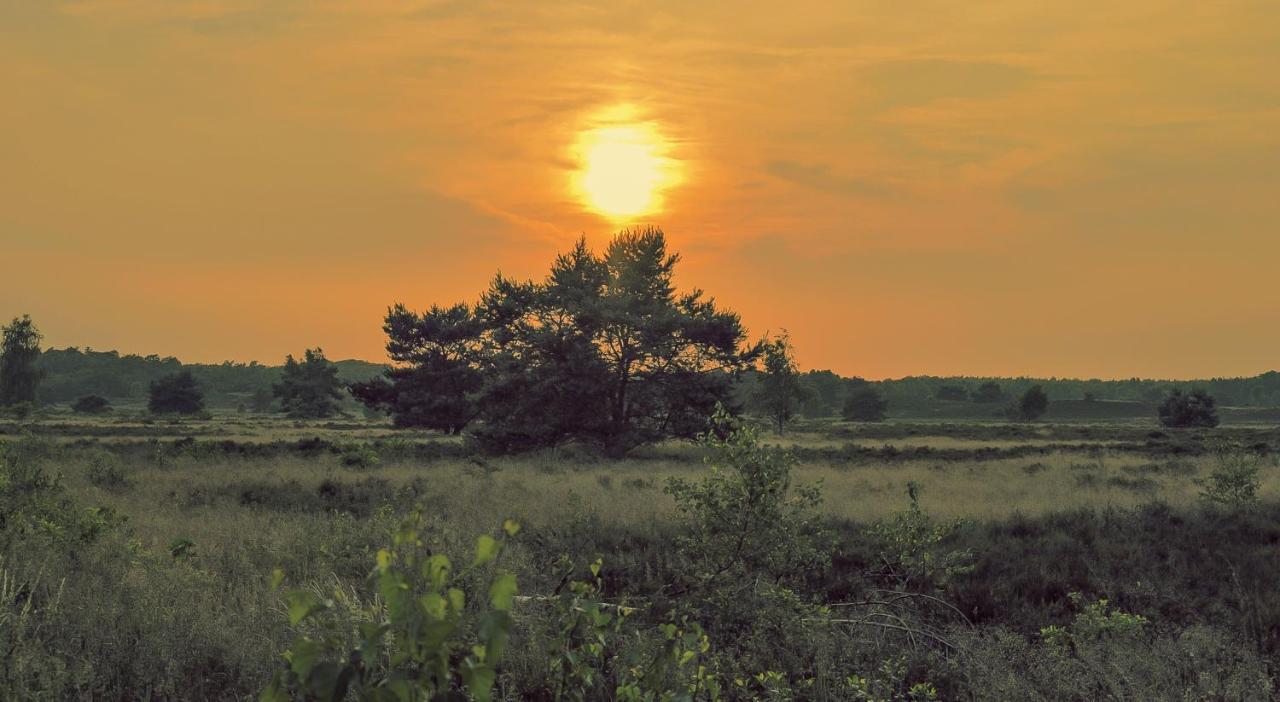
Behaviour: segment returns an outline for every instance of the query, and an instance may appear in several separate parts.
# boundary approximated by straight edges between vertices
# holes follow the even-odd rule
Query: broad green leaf
[[[289,661],[291,670],[301,679],[305,681],[313,668],[320,662],[324,652],[324,645],[320,642],[304,638],[295,641],[290,651]]]
[[[425,622],[418,631],[418,641],[423,651],[430,656],[445,648],[447,639],[455,632],[457,625],[456,620],[437,620]]]
[[[474,565],[480,565],[494,560],[498,554],[498,544],[494,538],[486,534],[483,534],[478,537],[476,547],[476,553]]]
[[[428,592],[419,599],[419,603],[423,613],[435,619],[443,619],[447,611],[447,604],[445,598],[437,592]]]
[[[284,581],[285,575],[282,569],[277,568],[273,570],[271,582],[272,589],[278,589]]]
[[[388,630],[388,626],[384,624],[381,625],[373,622],[366,622],[360,624],[359,628],[365,650],[372,651],[377,649]]]
[[[467,660],[463,664],[461,673],[468,690],[473,698],[479,702],[486,702],[491,699],[491,692],[496,679],[496,670],[490,665]]]
[[[512,520],[508,519],[503,522],[503,528],[506,534],[510,537],[514,537],[520,530],[520,525]]]
[[[434,554],[423,565],[423,573],[425,578],[437,589],[442,588],[448,577],[451,567],[450,561],[447,556],[440,554]]]
[[[500,660],[508,640],[512,622],[510,614],[505,611],[494,610],[487,613],[482,619],[479,626],[479,638],[484,644],[484,655],[482,659],[491,664],[495,664]]]
[[[294,590],[286,593],[285,597],[288,607],[288,614],[291,627],[295,626],[313,614],[327,608],[326,604],[312,592],[305,590]]]
[[[381,574],[378,579],[379,592],[385,601],[392,620],[399,620],[404,614],[409,587],[403,575],[393,571],[386,571]]]
[[[453,610],[460,613],[465,609],[465,595],[463,591],[457,588],[450,588],[447,593],[450,604]]]
[[[495,577],[490,587],[490,597],[492,608],[501,611],[508,611],[512,608],[515,595],[517,591],[517,582],[515,576],[510,573],[503,573]]]

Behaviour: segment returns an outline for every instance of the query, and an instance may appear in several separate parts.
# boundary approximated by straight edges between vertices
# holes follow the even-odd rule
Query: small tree
[[[864,422],[878,422],[884,420],[888,403],[880,394],[872,384],[858,380],[850,390],[842,409],[842,415],[845,420]]]
[[[1048,408],[1049,400],[1041,385],[1034,385],[1025,392],[1014,407],[1012,413],[1017,420],[1026,422],[1035,421],[1045,414]]]
[[[1194,389],[1188,394],[1184,394],[1179,388],[1174,388],[1171,393],[1158,408],[1158,415],[1163,426],[1174,428],[1199,427],[1216,427],[1219,423],[1215,400],[1202,389]]]
[[[1257,493],[1260,487],[1260,462],[1257,455],[1248,452],[1238,445],[1227,443],[1214,446],[1214,453],[1218,467],[1205,479],[1199,479],[1195,481],[1202,489],[1200,496],[1207,504],[1232,510],[1248,509],[1257,503]]]
[[[99,395],[89,395],[78,398],[71,406],[71,408],[75,413],[84,414],[100,414],[108,411],[111,409],[109,400]]]
[[[802,385],[797,363],[794,358],[794,350],[785,329],[780,335],[763,346],[763,371],[756,400],[767,414],[776,424],[779,433],[783,432],[786,424],[794,417],[805,395],[805,389]]]
[[[982,384],[972,395],[972,401],[976,403],[996,403],[1001,402],[1004,398],[1004,394],[999,384],[993,381],[989,381]]]
[[[281,409],[292,418],[327,418],[337,413],[342,395],[342,384],[337,375],[337,367],[326,359],[321,348],[306,350],[301,364],[289,355],[283,368],[281,382],[273,386],[273,395],[281,400]]]
[[[28,314],[14,320],[2,329],[3,335],[0,341],[0,406],[11,406],[25,403],[31,405],[36,403],[36,389],[44,373],[35,366],[40,356],[41,334]]]
[[[181,371],[163,377],[151,383],[148,409],[153,413],[196,414],[204,410],[203,395],[190,371]]]

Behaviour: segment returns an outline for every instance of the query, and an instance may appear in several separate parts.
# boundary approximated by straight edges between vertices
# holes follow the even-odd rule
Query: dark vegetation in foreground
[[[206,554],[190,539],[176,538],[160,554],[136,541],[128,516],[72,499],[57,474],[74,466],[100,489],[115,494],[138,490],[131,467],[145,460],[169,470],[198,471],[226,463],[218,443],[165,443],[159,456],[133,453],[148,444],[59,445],[35,436],[7,437],[0,450],[0,697],[7,699],[245,699],[269,687],[268,699],[328,699],[340,690],[363,699],[403,699],[409,689],[504,699],[1239,699],[1268,699],[1280,653],[1279,504],[1255,500],[1257,470],[1273,445],[1231,448],[1206,486],[1204,504],[1177,508],[1157,502],[1130,509],[1090,509],[976,522],[932,519],[916,502],[920,485],[903,485],[902,511],[877,523],[825,518],[814,512],[821,486],[796,484],[793,457],[740,433],[708,445],[717,470],[666,484],[679,509],[673,518],[624,526],[593,510],[561,522],[503,526],[503,514],[481,515],[489,534],[461,533],[448,501],[455,488],[434,478],[429,457],[413,483],[395,487],[377,475],[378,454],[373,448],[279,444],[280,450],[335,451],[363,474],[334,475],[313,488],[264,480],[171,496],[177,510],[224,509],[229,502],[265,515],[314,515],[327,526],[312,540],[273,550],[249,537],[239,550]]]

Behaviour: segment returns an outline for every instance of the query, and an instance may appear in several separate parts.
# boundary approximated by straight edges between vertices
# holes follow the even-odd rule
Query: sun
[[[652,122],[631,122],[592,127],[579,133],[575,149],[579,167],[574,176],[576,189],[586,205],[600,214],[614,220],[623,220],[657,212],[661,209],[663,191],[678,182],[676,162],[668,156],[671,145]]]

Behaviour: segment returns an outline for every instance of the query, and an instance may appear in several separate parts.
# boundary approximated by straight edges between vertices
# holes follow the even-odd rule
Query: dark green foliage
[[[1211,506],[1232,510],[1240,510],[1254,507],[1257,502],[1257,493],[1260,487],[1260,477],[1261,463],[1259,455],[1243,450],[1240,446],[1227,443],[1220,443],[1214,452],[1217,466],[1206,479],[1195,481],[1202,487],[1201,498]]]
[[[204,411],[203,394],[190,371],[182,371],[161,378],[151,383],[148,407],[150,412],[158,414],[172,413],[177,414],[195,414]]]
[[[78,399],[71,405],[71,409],[78,414],[99,414],[107,412],[111,409],[109,400],[99,395],[87,395]]]
[[[846,380],[830,370],[810,370],[802,375],[804,394],[802,401],[802,413],[807,417],[813,418],[833,416],[837,414],[847,391]]]
[[[274,393],[271,389],[264,387],[259,387],[254,392],[251,398],[249,407],[255,412],[262,413],[270,411],[273,405],[274,399]]]
[[[273,387],[274,396],[280,400],[281,410],[292,418],[328,418],[337,413],[342,395],[342,386],[337,374],[337,368],[326,359],[321,348],[306,350],[301,364],[289,355],[282,370],[281,381]]]
[[[1004,401],[1004,394],[999,384],[993,381],[989,381],[983,383],[972,395],[971,400],[976,403],[998,403]]]
[[[801,381],[801,377],[788,334],[784,330],[781,334],[763,345],[763,372],[760,377],[756,400],[759,407],[774,421],[779,432],[783,431],[787,422],[794,417],[806,394],[806,390]]]
[[[1041,386],[1035,385],[1028,389],[1021,397],[1011,411],[1012,417],[1017,420],[1027,422],[1034,421],[1040,418],[1048,410],[1049,400]]]
[[[588,250],[584,241],[557,258],[545,283],[519,283],[498,277],[482,299],[476,314],[485,322],[494,352],[486,359],[487,385],[480,408],[486,422],[480,438],[500,448],[521,448],[578,440],[598,445],[611,453],[621,453],[638,445],[672,436],[690,438],[703,431],[715,405],[730,398],[733,376],[752,363],[759,349],[744,347],[745,333],[737,315],[720,309],[699,290],[677,295],[671,278],[679,256],[668,253],[662,231],[650,228],[620,231],[602,256]]]
[[[761,651],[766,641],[780,635],[801,636],[803,631],[796,626],[809,610],[796,591],[808,575],[825,569],[829,557],[816,508],[821,502],[820,485],[793,485],[794,456],[780,448],[760,445],[751,427],[720,431],[727,439],[709,433],[705,440],[712,451],[710,473],[697,482],[670,477],[665,490],[675,499],[683,533],[675,542],[681,567],[670,575],[682,611],[702,622],[713,640],[728,651]],[[730,418],[719,412],[713,420],[722,427]]]
[[[90,455],[86,471],[86,475],[90,483],[103,489],[114,490],[130,487],[131,481],[122,461],[115,453],[100,451]]]
[[[28,314],[20,318],[14,318],[9,325],[3,327],[0,342],[0,407],[12,406],[22,403],[33,405],[37,402],[37,386],[45,373],[36,366],[40,355],[40,342],[43,337]]]
[[[283,668],[260,697],[265,702],[283,702],[293,699],[345,700],[348,695],[358,700],[491,700],[500,662],[510,636],[517,584],[514,574],[498,569],[488,576],[488,591],[464,590],[466,576],[496,561],[504,543],[486,534],[478,539],[473,562],[456,570],[446,555],[431,552],[423,538],[421,518],[408,520],[396,533],[393,548],[379,550],[369,588],[380,595],[382,601],[363,610],[353,646],[350,620],[334,614],[335,604],[304,588],[285,592],[290,626],[310,625],[313,633],[295,638]],[[504,537],[514,535],[520,527],[509,521],[504,526]],[[482,611],[478,622],[468,622],[468,608]],[[274,578],[278,584],[284,577],[278,570]]]
[[[938,386],[934,392],[935,399],[946,401],[968,401],[970,398],[968,390],[964,386],[953,384],[943,384]]]
[[[853,383],[842,409],[842,416],[846,421],[869,422],[879,422],[884,420],[888,403],[880,394],[876,387],[865,382]]]
[[[497,275],[474,310],[462,304],[417,315],[398,305],[390,310],[384,328],[389,335],[388,352],[399,365],[384,380],[356,386],[352,392],[367,404],[389,410],[400,426],[427,426],[457,433],[474,418],[484,420],[474,433],[480,444],[494,451],[516,451],[580,440],[616,454],[665,437],[693,437],[703,430],[714,405],[731,397],[733,377],[753,363],[759,349],[744,347],[745,333],[737,315],[720,309],[700,291],[677,295],[671,279],[678,257],[667,253],[664,234],[655,228],[619,232],[602,256],[589,251],[584,241],[556,259],[545,282],[519,282]]]
[[[1204,389],[1194,389],[1189,393],[1184,394],[1180,389],[1174,388],[1158,409],[1158,415],[1162,424],[1167,427],[1175,428],[1198,427],[1215,427],[1219,423],[1215,401]]]
[[[64,349],[47,349],[41,353],[37,366],[45,375],[40,385],[40,399],[47,403],[69,403],[82,396],[92,394],[103,396],[119,404],[123,401],[145,401],[150,382],[183,369],[191,371],[204,392],[207,406],[233,407],[243,402],[256,412],[268,411],[273,400],[272,385],[280,380],[282,367],[251,363],[184,364],[172,357],[123,355],[115,351],[98,351],[86,348],[69,347]],[[342,382],[364,381],[383,372],[386,365],[354,360],[332,361]]]
[[[410,311],[404,306],[398,304],[389,309],[383,328],[388,336],[388,353],[397,366],[386,371],[384,378],[376,378],[350,386],[352,394],[367,406],[389,412],[397,427],[423,427],[455,434],[460,433],[477,415],[477,397],[482,381],[479,366],[482,350],[480,344],[483,327],[470,308],[461,304],[446,308],[435,306],[420,315]]]

